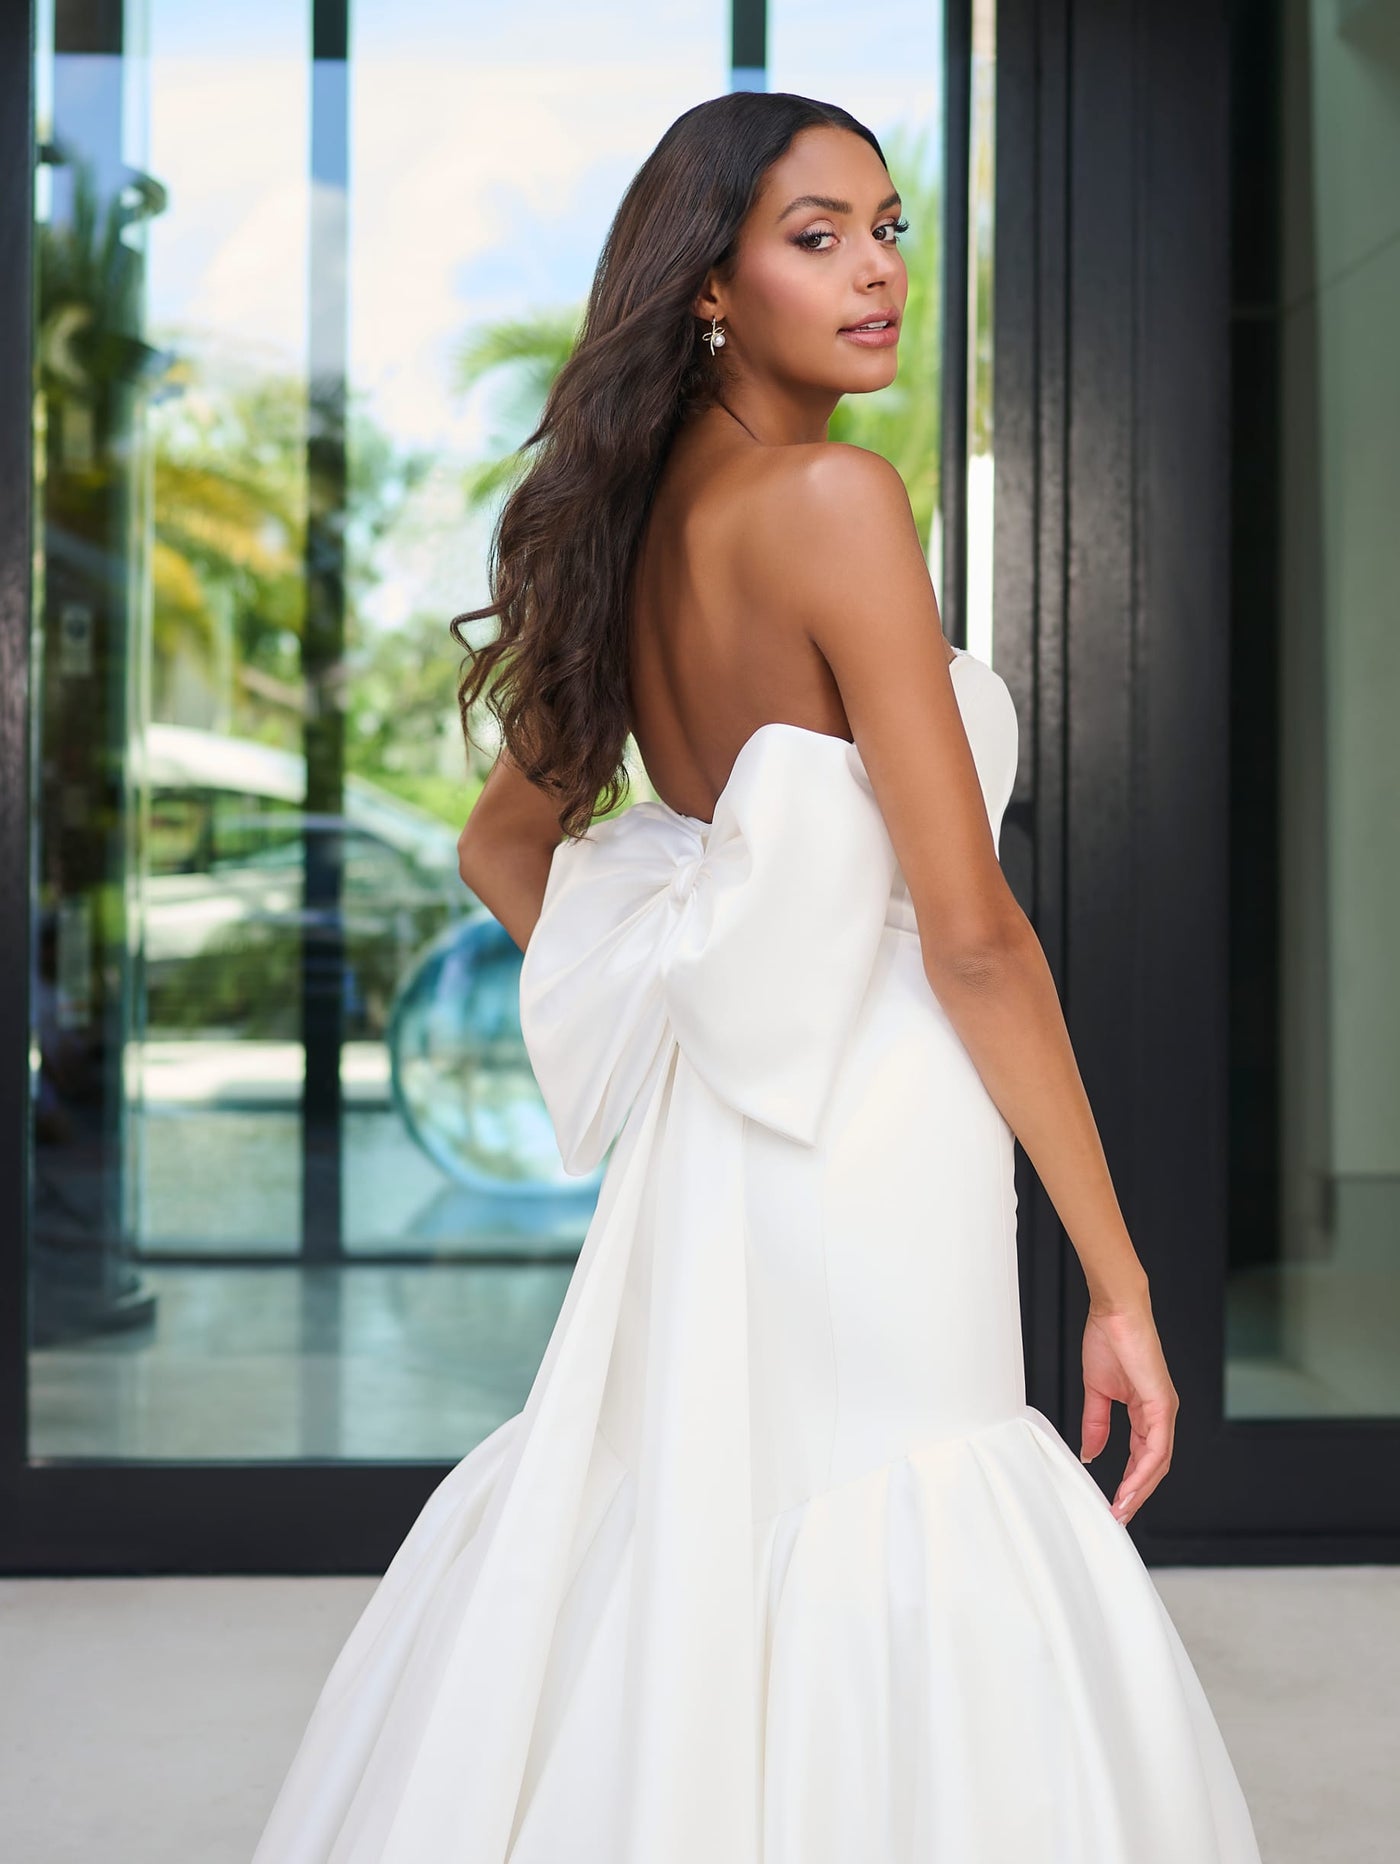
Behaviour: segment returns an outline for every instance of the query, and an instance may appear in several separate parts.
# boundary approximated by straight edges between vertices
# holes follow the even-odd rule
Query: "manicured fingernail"
[[[1127,1506],[1133,1498],[1135,1491],[1128,1491],[1119,1498],[1114,1507],[1122,1508]]]
[[[1086,1463],[1091,1460],[1089,1454],[1083,1449],[1081,1449],[1080,1456],[1081,1462]]]

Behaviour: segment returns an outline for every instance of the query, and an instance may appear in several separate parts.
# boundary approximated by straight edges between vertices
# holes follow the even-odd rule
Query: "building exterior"
[[[1130,1531],[1157,1562],[1389,1561],[1400,1542],[1400,733],[1400,238],[1400,27],[1381,0],[898,3],[874,28],[822,0],[460,10],[432,0],[191,9],[169,0],[49,0],[0,14],[0,1149],[0,1571],[377,1571],[440,1474],[523,1402],[586,1230],[598,1184],[564,1176],[519,1038],[515,946],[455,877],[455,837],[491,757],[462,758],[448,618],[484,600],[486,548],[503,469],[569,344],[607,222],[634,168],[681,109],[728,88],[792,90],[841,102],[877,132],[909,218],[910,302],[896,390],[841,409],[831,431],[894,458],[910,486],[949,638],[992,660],[1014,691],[1023,737],[1002,862],[1047,951],[1182,1399],[1173,1469]],[[1055,1215],[1022,1158],[1019,1209],[1028,1395],[1076,1440],[1084,1286]],[[1127,1455],[1123,1417],[1097,1466],[1110,1484]]]

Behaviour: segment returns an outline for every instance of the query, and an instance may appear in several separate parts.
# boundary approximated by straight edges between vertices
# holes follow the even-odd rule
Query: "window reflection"
[[[1236,468],[1233,848],[1233,1186],[1227,1302],[1226,1411],[1233,1418],[1393,1417],[1400,1408],[1400,1006],[1394,959],[1400,944],[1400,756],[1392,720],[1400,690],[1400,635],[1393,622],[1399,572],[1394,488],[1400,481],[1400,291],[1394,178],[1400,170],[1400,35],[1392,9],[1294,4],[1243,10],[1236,20]]]
[[[464,770],[447,618],[486,599],[486,550],[506,471],[568,349],[608,222],[637,163],[679,112],[731,83],[731,9],[705,0],[581,13],[547,0],[470,18],[431,0],[356,5],[315,49],[311,9],[148,4],[105,9],[100,37],[83,9],[40,9],[36,426],[34,1139],[29,1453],[43,1458],[456,1458],[524,1402],[591,1215],[598,1182],[565,1179],[519,1034],[517,949],[456,876],[456,837],[490,757]],[[937,506],[939,21],[924,8],[895,9],[909,57],[852,42],[847,10],[774,7],[770,65],[743,78],[837,98],[872,123],[917,210],[911,305],[920,319],[897,390],[832,425],[897,459],[931,539]]]

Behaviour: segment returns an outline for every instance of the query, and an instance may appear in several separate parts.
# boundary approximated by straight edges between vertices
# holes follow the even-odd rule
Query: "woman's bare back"
[[[792,516],[801,510],[800,476],[829,443],[764,447],[751,440],[723,408],[702,414],[678,436],[661,475],[639,549],[629,628],[629,685],[634,736],[654,789],[672,808],[708,821],[740,749],[758,727],[778,719],[849,740],[852,735],[835,678],[793,606],[787,570],[792,554],[820,550],[822,541]]]

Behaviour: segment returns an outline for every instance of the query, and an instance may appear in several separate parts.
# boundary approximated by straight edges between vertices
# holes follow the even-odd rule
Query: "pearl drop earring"
[[[702,339],[709,345],[712,357],[726,342],[726,335],[723,327],[716,317],[711,317],[711,330],[702,332]]]

